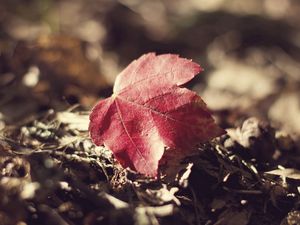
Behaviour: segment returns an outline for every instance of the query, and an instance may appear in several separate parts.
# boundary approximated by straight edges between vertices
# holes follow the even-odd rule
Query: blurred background
[[[276,126],[287,130],[296,136],[300,134],[300,2],[296,0],[253,0],[249,1],[229,0],[162,0],[115,0],[1,0],[0,7],[0,129],[7,125],[20,123],[27,119],[50,109],[65,110],[78,103],[83,110],[89,110],[98,99],[110,96],[115,76],[129,63],[146,52],[175,53],[201,64],[205,71],[196,79],[189,86],[200,94],[214,113],[221,126],[226,127],[233,126],[250,116],[255,116],[269,120]]]

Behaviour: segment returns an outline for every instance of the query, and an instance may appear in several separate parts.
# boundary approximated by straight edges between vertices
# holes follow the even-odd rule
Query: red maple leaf
[[[92,140],[97,145],[105,145],[108,149],[112,150],[116,159],[120,162],[123,167],[129,167],[143,174],[151,176],[156,176],[159,162],[163,155],[165,147],[187,150],[195,146],[195,144],[208,141],[224,133],[224,130],[218,127],[215,123],[203,100],[194,92],[180,86],[186,83],[192,79],[202,70],[200,66],[190,60],[185,59],[173,54],[155,55],[155,53],[150,53],[142,56],[138,59],[134,61],[117,76],[114,87],[112,96],[99,102],[93,109],[90,115],[90,120],[89,129]]]

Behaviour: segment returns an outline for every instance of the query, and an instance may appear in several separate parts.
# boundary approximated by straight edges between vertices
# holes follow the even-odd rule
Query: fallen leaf
[[[271,107],[268,113],[268,117],[278,123],[282,125],[284,130],[289,131],[289,133],[293,134],[294,133],[295,135],[300,134],[300,123],[299,119],[300,111],[300,103],[299,98],[300,94],[299,90],[294,92],[286,93],[281,94]],[[285,110],[288,108],[290,110]]]
[[[276,175],[281,177],[285,179],[286,178],[294,179],[296,180],[300,180],[300,171],[296,169],[290,168],[285,168],[283,169],[278,169],[266,172],[265,173],[267,174]]]
[[[97,145],[104,145],[109,149],[113,151],[114,155],[123,167],[129,167],[143,174],[151,176],[156,176],[159,162],[164,152],[165,147],[180,149],[187,151],[192,148],[195,144],[208,141],[211,139],[224,133],[224,130],[220,128],[215,124],[210,112],[201,98],[194,92],[180,86],[186,83],[192,79],[202,70],[200,66],[190,60],[185,59],[173,54],[155,55],[155,53],[150,53],[142,56],[138,59],[134,61],[117,76],[114,87],[114,92],[112,96],[99,102],[93,109],[90,115],[90,120],[89,129],[92,140]]]
[[[83,89],[87,92],[97,92],[99,89],[107,87],[107,83],[103,75],[102,77],[99,70],[99,65],[86,57],[86,48],[80,39],[66,35],[42,35],[35,42],[34,55],[33,53],[34,60],[47,80],[56,85],[59,90],[65,92],[71,84]],[[58,86],[58,80],[60,81]]]
[[[283,219],[280,225],[293,225],[300,224],[300,211],[296,210],[292,210],[294,211],[289,212],[287,216]]]
[[[72,130],[87,131],[88,129],[87,123],[88,119],[88,114],[87,114],[84,112],[79,114],[79,113],[65,111],[63,112],[58,112],[57,115],[57,120],[61,123],[68,124],[69,128],[70,129]]]

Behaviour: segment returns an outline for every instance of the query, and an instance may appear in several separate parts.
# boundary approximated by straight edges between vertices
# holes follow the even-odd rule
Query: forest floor
[[[110,225],[168,225],[201,225],[293,225],[300,224],[300,45],[299,41],[300,27],[298,20],[300,5],[297,1],[285,1],[285,12],[273,8],[264,1],[257,1],[240,11],[235,9],[236,4],[233,0],[230,8],[219,1],[213,10],[204,8],[193,1],[169,8],[165,4],[147,2],[134,4],[126,1],[114,3],[103,1],[101,7],[92,1],[87,4],[80,1],[45,1],[43,7],[36,0],[29,0],[27,6],[15,7],[14,1],[3,1],[0,6],[0,219],[2,225],[44,224],[49,225],[97,224]],[[206,71],[188,86],[199,93],[212,111],[217,122],[228,133],[196,148],[196,153],[186,158],[167,176],[160,176],[156,179],[143,176],[133,171],[121,167],[107,148],[93,145],[88,134],[89,111],[98,100],[111,95],[114,78],[128,63],[149,51],[160,53],[175,53],[200,63]],[[158,12],[153,16],[147,14],[147,8]]]

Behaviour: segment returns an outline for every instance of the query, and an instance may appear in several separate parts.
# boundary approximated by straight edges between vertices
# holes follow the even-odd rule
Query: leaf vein
[[[148,164],[146,159],[144,157],[139,149],[133,140],[127,129],[122,116],[118,103],[117,104],[117,99],[115,99],[115,102],[114,100],[116,106],[118,115],[120,119],[122,125],[124,129],[132,144],[133,144],[137,151],[136,151],[143,160],[145,163],[146,167],[150,170],[150,168]]]

